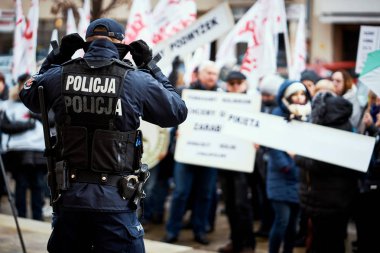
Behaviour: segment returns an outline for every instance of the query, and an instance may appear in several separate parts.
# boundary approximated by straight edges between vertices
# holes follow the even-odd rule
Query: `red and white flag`
[[[149,46],[152,46],[153,31],[151,19],[151,0],[134,0],[131,7],[126,28],[124,43],[129,44],[134,41],[141,39],[145,41]]]
[[[283,0],[258,0],[244,15],[238,22],[233,29],[227,36],[218,50],[216,58],[219,66],[223,66],[227,63],[236,62],[235,50],[235,45],[240,42],[247,42],[247,50],[242,61],[241,70],[248,77],[250,84],[250,88],[256,87],[259,78],[267,74],[271,74],[276,72],[277,63],[276,56],[276,50],[274,42],[275,37],[284,30],[286,18],[283,6]]]
[[[305,9],[304,5],[300,5],[299,11],[300,9],[299,20],[296,35],[295,44],[294,46],[292,59],[291,66],[289,70],[289,78],[295,80],[300,80],[302,71],[306,70],[306,58],[307,54],[306,45],[306,36],[305,31],[306,33],[305,16]]]
[[[18,76],[25,73],[32,73],[36,72],[36,57],[37,37],[37,33],[39,17],[39,0],[31,0],[31,5],[27,17],[23,16],[22,4],[20,0],[16,0],[16,24],[14,36],[13,58],[12,69],[12,74],[13,80],[17,80]]]
[[[154,9],[152,14],[152,18],[154,26],[153,35],[153,44],[157,44],[163,41],[177,33],[187,27],[196,20],[197,9],[195,0],[160,0]]]

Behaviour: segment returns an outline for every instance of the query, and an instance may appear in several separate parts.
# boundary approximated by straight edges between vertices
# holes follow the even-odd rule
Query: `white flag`
[[[208,43],[198,48],[192,53],[185,57],[184,61],[185,69],[184,76],[184,80],[185,84],[190,84],[191,82],[191,78],[193,70],[203,62],[210,59],[211,47],[211,45],[212,44]]]
[[[157,44],[163,41],[177,33],[187,27],[196,20],[196,16],[197,10],[195,0],[160,0],[156,6],[153,12],[153,18],[154,27],[153,38],[153,44]]]
[[[72,8],[68,9],[67,19],[66,28],[66,34],[78,33],[78,29],[76,24],[75,19]],[[83,49],[80,49],[76,51],[71,58],[74,59],[80,57],[82,57],[84,54]]]
[[[24,51],[24,45],[23,34],[25,22],[25,18],[23,14],[22,5],[22,4],[21,0],[16,0],[16,21],[14,34],[13,45],[13,49],[12,70],[12,76],[13,80],[17,80],[17,78],[19,75],[19,70],[21,66],[21,62],[23,57]]]
[[[293,80],[300,80],[302,71],[306,69],[306,39],[305,28],[306,30],[305,21],[305,9],[303,4],[301,7],[300,5],[300,12],[298,25],[296,35],[295,44],[294,46],[291,67],[289,73],[289,78]]]
[[[218,49],[216,57],[216,61],[218,65],[222,66],[226,63],[235,61],[236,63],[236,58],[234,49],[236,44],[240,42],[244,42],[248,43],[254,39],[252,32],[244,32],[245,30],[248,31],[253,29],[249,27],[252,26],[255,18],[259,15],[262,5],[258,2],[252,6],[241,18],[234,27],[228,34]]]
[[[277,64],[276,57],[276,51],[274,41],[275,36],[284,30],[283,22],[286,20],[281,4],[284,0],[258,0],[244,15],[238,22],[233,29],[227,36],[218,50],[216,58],[217,63],[220,67],[227,63],[236,62],[236,58],[234,50],[236,43],[243,42],[247,43],[247,50],[245,53],[241,68],[241,71],[247,75],[250,84],[250,88],[254,88],[257,84],[259,78],[266,74],[275,73]]]
[[[126,31],[124,43],[129,44],[134,41],[141,39],[145,41],[149,46],[152,46],[153,31],[151,19],[151,0],[134,0],[131,7],[126,28]]]
[[[36,72],[36,57],[37,37],[37,33],[39,17],[39,0],[31,0],[31,5],[27,17],[24,16],[23,13],[21,1],[17,0],[16,3],[16,24],[14,38],[14,45],[13,52],[14,52],[12,68],[12,76],[14,80],[17,80],[18,76],[25,73],[32,73]]]
[[[78,8],[78,13],[79,11],[80,18],[78,26],[78,32],[80,36],[84,39],[85,39],[85,36],[88,25],[89,27],[91,17],[90,8],[90,0],[84,0],[82,8]]]
[[[57,29],[53,29],[50,41],[57,41],[58,43],[58,31]],[[53,49],[51,45],[49,47],[49,52],[48,50],[49,54]]]
[[[68,34],[77,33],[78,31],[75,20],[72,8],[68,9],[67,17],[66,30],[66,34]]]

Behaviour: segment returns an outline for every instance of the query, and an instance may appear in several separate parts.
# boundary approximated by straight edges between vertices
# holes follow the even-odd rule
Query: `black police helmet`
[[[105,18],[101,18],[95,20],[91,22],[87,29],[86,34],[86,39],[91,36],[100,35],[109,37],[114,38],[121,41],[124,39],[125,35],[125,31],[124,27],[114,20],[113,19]],[[93,31],[98,27],[102,27],[106,28],[107,31]]]

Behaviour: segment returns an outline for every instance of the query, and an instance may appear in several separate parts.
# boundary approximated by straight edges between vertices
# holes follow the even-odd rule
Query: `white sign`
[[[367,171],[369,163],[375,142],[375,138],[322,126],[294,120],[290,122],[281,117],[260,113],[250,113],[229,111],[226,117],[222,133],[254,142],[261,145],[276,149],[292,152],[299,155],[341,166],[363,172]]]
[[[239,111],[258,112],[260,109],[260,96],[257,94],[246,95],[248,94],[229,93],[208,91],[190,90],[184,90],[182,96],[188,108],[188,116],[185,122],[180,125],[179,130],[175,153],[175,160],[179,162],[204,166],[223,169],[247,172],[252,172],[253,170],[255,155],[255,150],[252,142],[235,138],[221,134],[223,127],[223,119],[226,115],[226,109],[233,109]]]
[[[173,59],[177,56],[185,55],[194,51],[199,47],[205,44],[213,41],[218,38],[229,30],[234,26],[234,21],[232,13],[227,3],[223,3],[200,18],[191,25],[163,42],[154,46],[154,51],[162,53],[162,59],[158,64],[160,67],[170,65]]]
[[[358,48],[356,64],[356,70],[355,68],[356,73],[360,74],[361,72],[367,57],[368,53],[372,52],[376,50],[380,49],[380,26],[361,26],[360,31],[359,41]]]

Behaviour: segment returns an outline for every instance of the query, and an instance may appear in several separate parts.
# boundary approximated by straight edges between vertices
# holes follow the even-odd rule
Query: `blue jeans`
[[[297,220],[299,212],[299,204],[283,201],[279,201],[271,200],[275,216],[274,220],[269,236],[269,253],[279,253],[282,241],[284,244],[282,253],[290,253],[293,251],[295,236],[296,238],[296,232]]]
[[[15,199],[18,216],[23,217],[27,217],[27,213],[26,198],[27,189],[30,188],[31,192],[31,200],[32,218],[36,220],[43,220],[42,214],[42,210],[44,203],[44,191],[47,183],[45,179],[46,171],[46,165],[33,165],[27,166],[27,164],[13,170],[13,176],[15,180],[16,184],[15,189]]]
[[[166,228],[168,235],[172,237],[177,237],[182,226],[182,220],[186,210],[187,201],[193,187],[194,199],[194,203],[192,211],[192,219],[193,231],[196,236],[203,235],[206,233],[206,228],[208,221],[210,207],[212,195],[216,184],[217,173],[216,169],[205,167],[179,163],[176,163],[174,169],[174,176],[175,188],[173,192],[170,210],[170,214]]]
[[[158,221],[154,219],[161,219],[164,215],[164,208],[165,202],[169,192],[169,178],[160,178],[159,175],[161,170],[169,169],[171,168],[167,168],[161,167],[159,164],[150,170],[150,176],[145,186],[146,197],[144,201],[144,220],[158,222]]]

